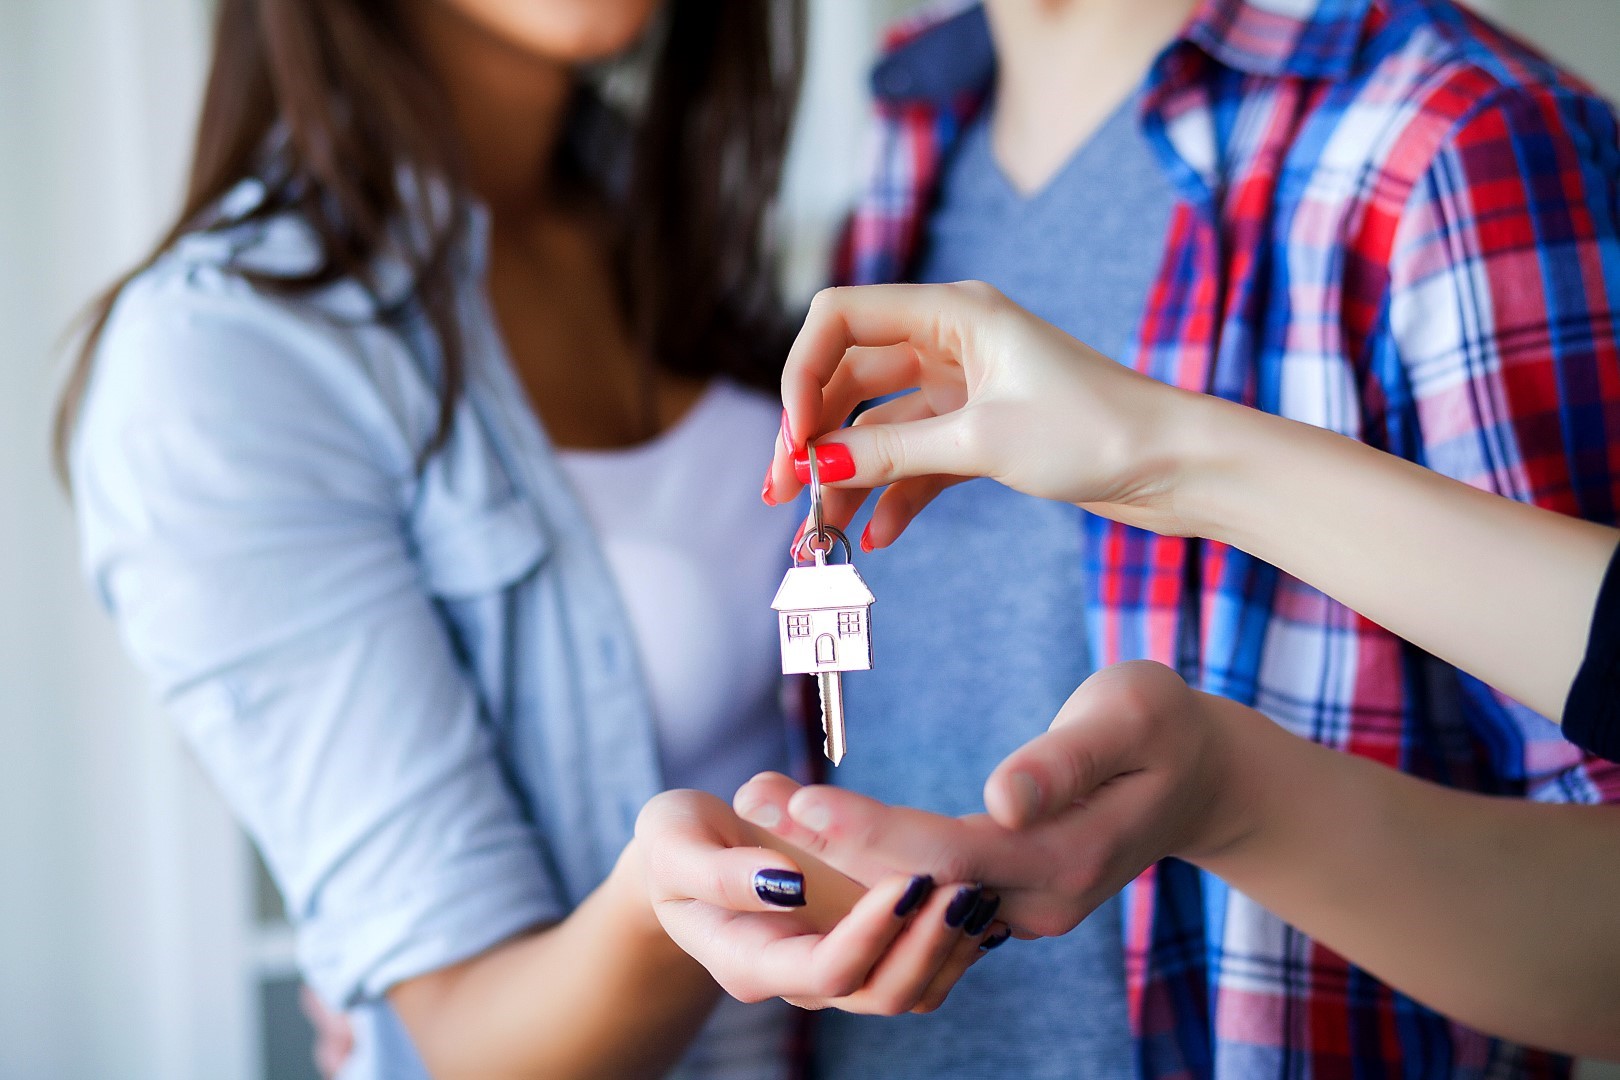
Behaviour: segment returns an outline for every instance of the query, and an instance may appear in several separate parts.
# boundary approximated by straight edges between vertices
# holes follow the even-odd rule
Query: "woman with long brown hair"
[[[786,338],[775,301],[767,226],[798,76],[802,14],[794,1],[725,5],[691,0],[223,0],[187,199],[168,236],[104,298],[63,405],[61,427],[91,580],[192,746],[266,856],[296,927],[306,978],[357,1027],[346,1076],[654,1076],[684,1059],[683,1076],[781,1076],[794,1018],[783,1005],[722,1006],[710,977],[668,940],[653,913],[643,866],[654,858],[699,882],[751,860],[749,903],[779,922],[731,924],[740,952],[815,923],[798,862],[759,848],[641,851],[631,837],[637,810],[660,788],[681,785],[725,795],[752,773],[789,764],[769,605],[793,523],[757,499],[756,452],[777,437],[778,410],[752,388],[775,383]],[[869,934],[871,956],[908,929],[877,968],[827,972],[820,1004],[903,1006],[891,983],[920,987],[966,964],[961,931],[906,918],[942,903],[904,880],[875,887],[840,932]],[[744,828],[717,799],[703,812],[730,844]],[[621,82],[601,88],[586,69],[624,57]]]

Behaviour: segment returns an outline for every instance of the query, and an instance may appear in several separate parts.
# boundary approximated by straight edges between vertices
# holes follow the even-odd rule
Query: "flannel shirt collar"
[[[1177,39],[1194,44],[1222,64],[1241,72],[1262,76],[1331,79],[1346,77],[1353,69],[1371,8],[1381,0],[1202,0]],[[901,28],[892,39],[892,48],[873,71],[873,94],[881,103],[946,105],[965,94],[983,93],[993,78],[996,59],[983,6],[951,4]]]

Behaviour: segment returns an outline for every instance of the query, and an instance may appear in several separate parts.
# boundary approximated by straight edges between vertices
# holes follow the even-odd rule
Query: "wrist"
[[[1206,812],[1200,816],[1194,837],[1177,855],[1215,874],[1243,860],[1248,852],[1263,845],[1268,830],[1276,820],[1279,780],[1286,776],[1285,750],[1292,737],[1255,710],[1201,691],[1196,698],[1212,732],[1203,756],[1212,763],[1207,780],[1212,794]]]
[[[1253,508],[1243,505],[1244,496],[1251,494],[1264,477],[1254,471],[1257,461],[1264,468],[1277,466],[1265,456],[1279,452],[1264,445],[1264,425],[1270,416],[1211,395],[1187,393],[1166,435],[1173,472],[1169,486],[1170,508],[1183,534],[1233,544]]]

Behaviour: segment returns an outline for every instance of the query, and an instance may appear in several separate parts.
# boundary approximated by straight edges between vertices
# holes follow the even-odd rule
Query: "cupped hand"
[[[876,504],[862,547],[886,547],[943,488],[970,477],[989,477],[1026,494],[1079,504],[1103,515],[1163,532],[1191,531],[1177,516],[1173,496],[1187,412],[1205,399],[1149,379],[1109,359],[1024,310],[982,282],[936,285],[885,285],[830,289],[817,295],[786,362],[782,382],[784,438],[778,440],[767,478],[767,495],[779,502],[793,497],[807,479],[806,443],[821,447],[818,463],[847,455],[854,468],[823,468],[829,490],[826,507],[830,523],[844,527],[872,489],[888,485]],[[902,394],[865,412],[848,429],[838,430],[860,402]]]
[[[724,990],[744,1002],[781,997],[801,1007],[887,1015],[936,1009],[1001,925],[963,917],[960,886],[934,888],[933,878],[901,873],[876,874],[864,885],[742,820],[723,801],[696,791],[671,791],[651,799],[638,818],[636,834],[654,912],[670,938],[703,965]]]
[[[1021,937],[1065,934],[1149,865],[1171,854],[1196,859],[1238,841],[1244,830],[1241,793],[1231,789],[1233,738],[1200,694],[1193,691],[1169,668],[1141,660],[1097,672],[1071,696],[1047,732],[1008,756],[984,786],[987,813],[954,818],[883,804],[848,791],[820,786],[802,788],[779,774],[762,774],[739,790],[733,802],[739,815],[849,875],[866,879],[896,873],[929,874],[937,878],[982,881],[1000,893],[1000,917]]]

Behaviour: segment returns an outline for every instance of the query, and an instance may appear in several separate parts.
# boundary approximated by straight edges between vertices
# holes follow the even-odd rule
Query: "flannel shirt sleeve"
[[[1428,467],[1491,492],[1614,525],[1620,497],[1620,243],[1620,159],[1614,115],[1600,99],[1568,86],[1514,86],[1487,95],[1447,134],[1409,197],[1395,237],[1390,266],[1389,335],[1396,398],[1406,398],[1417,429],[1402,440]],[[1580,753],[1545,718],[1464,676],[1472,723],[1502,777],[1520,783],[1531,798],[1575,802],[1620,802],[1620,767]]]

